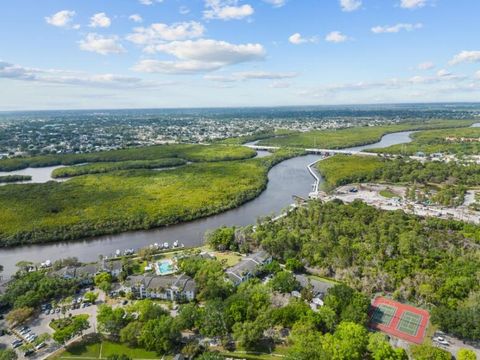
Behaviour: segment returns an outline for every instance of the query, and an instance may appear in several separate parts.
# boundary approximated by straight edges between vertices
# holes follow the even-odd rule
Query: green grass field
[[[386,189],[384,190],[382,190],[378,193],[382,196],[386,198],[393,198],[398,197],[400,196],[390,190]]]
[[[431,120],[422,122],[409,122],[393,125],[369,127],[359,127],[336,130],[322,130],[299,133],[286,134],[280,137],[270,138],[259,141],[259,145],[264,145],[286,147],[337,149],[374,143],[380,140],[383,135],[390,133],[411,130],[433,129],[459,127],[466,127],[472,125],[475,121],[455,120]]]
[[[86,360],[105,359],[109,356],[116,354],[124,354],[135,360],[146,359],[159,359],[163,358],[154,352],[147,351],[143,349],[131,348],[125,345],[111,342],[109,341],[103,341],[90,344],[86,344],[82,343],[73,345],[67,348],[67,350],[60,354],[51,358],[51,360],[63,360],[82,359]],[[165,356],[164,359],[171,359],[171,356]]]

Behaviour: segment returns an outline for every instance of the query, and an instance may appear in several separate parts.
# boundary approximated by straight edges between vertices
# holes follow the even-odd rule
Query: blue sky
[[[478,101],[480,93],[480,2],[475,0],[163,0],[17,0],[0,3],[0,110],[169,107],[254,106],[456,101]]]

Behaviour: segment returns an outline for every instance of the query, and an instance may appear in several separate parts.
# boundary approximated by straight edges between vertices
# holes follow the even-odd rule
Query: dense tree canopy
[[[33,272],[20,272],[9,282],[5,292],[0,299],[1,303],[10,306],[17,308],[28,307],[34,308],[45,302],[51,301],[51,300],[61,296],[67,296],[72,294],[77,290],[78,286],[77,281],[56,276],[50,275],[43,271],[37,271]]]
[[[367,294],[379,292],[391,292],[398,299],[411,301],[422,304],[441,306],[445,319],[440,315],[432,318],[446,329],[457,328],[456,333],[463,336],[469,331],[478,339],[476,322],[480,315],[478,306],[474,306],[475,302],[467,299],[480,291],[478,280],[478,266],[480,234],[479,227],[464,223],[430,218],[424,219],[398,211],[394,212],[381,211],[357,201],[349,205],[333,202],[324,204],[311,202],[306,208],[299,208],[280,220],[259,225],[255,234],[256,240],[280,261],[294,257],[307,261],[309,266],[314,267],[324,275],[334,277]],[[467,318],[465,330],[461,331],[461,323]],[[357,306],[365,307],[364,301],[359,299]],[[355,315],[346,307],[342,306],[343,311]]]

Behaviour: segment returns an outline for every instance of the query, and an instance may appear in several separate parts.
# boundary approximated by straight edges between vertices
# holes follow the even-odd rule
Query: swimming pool
[[[156,263],[156,271],[158,275],[165,275],[173,273],[176,271],[175,267],[172,261],[170,260],[161,260]]]

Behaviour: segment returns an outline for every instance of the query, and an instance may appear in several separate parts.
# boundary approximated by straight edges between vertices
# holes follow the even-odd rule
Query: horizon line
[[[450,102],[402,102],[370,103],[352,103],[334,104],[300,105],[281,105],[233,106],[224,106],[178,107],[147,107],[103,108],[64,108],[48,109],[0,110],[0,114],[11,113],[58,112],[63,111],[67,112],[90,111],[116,111],[139,110],[212,110],[257,109],[277,109],[300,108],[305,108],[350,107],[357,106],[361,107],[366,106],[395,106],[402,105],[402,106],[415,105],[480,105],[480,101],[476,102],[468,101],[454,101]]]

